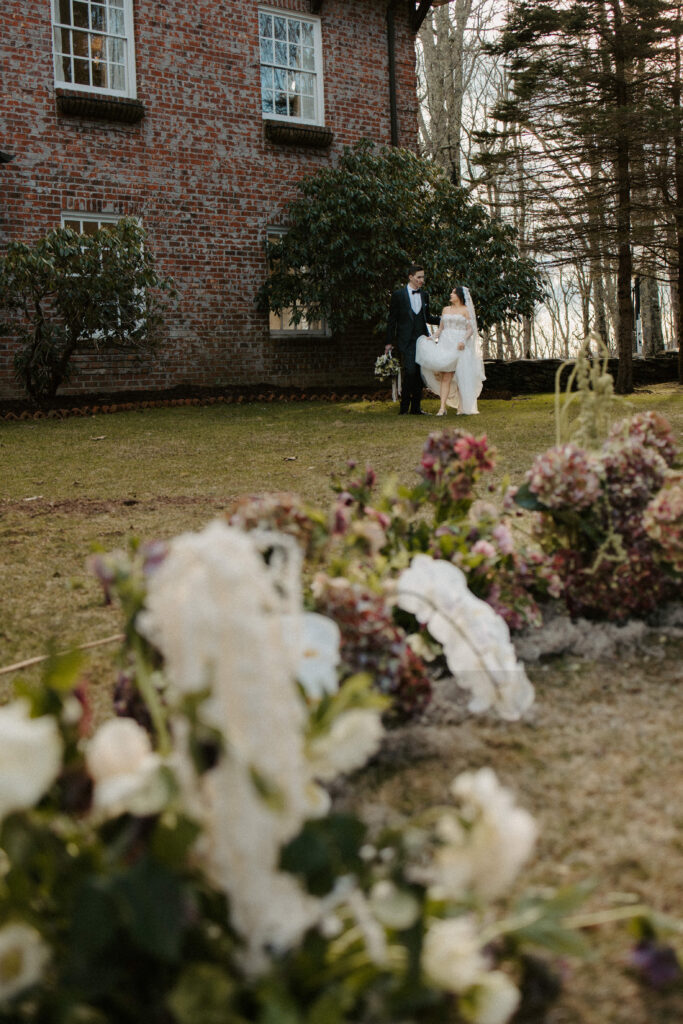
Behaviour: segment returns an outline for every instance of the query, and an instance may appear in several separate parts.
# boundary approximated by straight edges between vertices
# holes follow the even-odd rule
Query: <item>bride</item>
[[[455,286],[450,295],[450,306],[444,307],[438,331],[431,337],[423,335],[418,338],[416,348],[416,362],[420,365],[423,379],[429,390],[440,396],[440,408],[437,415],[446,415],[447,405],[457,409],[459,414],[478,414],[477,398],[481,392],[485,375],[474,306],[468,289]]]

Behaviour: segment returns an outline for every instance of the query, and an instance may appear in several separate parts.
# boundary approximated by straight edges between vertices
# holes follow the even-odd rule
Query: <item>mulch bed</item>
[[[237,388],[213,389],[175,389],[171,391],[145,392],[132,392],[71,396],[59,396],[40,410],[26,401],[14,400],[0,401],[0,421],[20,421],[64,418],[78,416],[85,417],[127,411],[144,411],[150,409],[190,406],[207,406],[219,404],[236,404],[315,401],[320,402],[387,401],[391,394],[386,387],[371,389],[352,388],[336,391],[324,387],[296,388],[274,387],[267,384]],[[513,397],[511,392],[490,390],[481,395],[482,399],[499,399],[508,400]]]

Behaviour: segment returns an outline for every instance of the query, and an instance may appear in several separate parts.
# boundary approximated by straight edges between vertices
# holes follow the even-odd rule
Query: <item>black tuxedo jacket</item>
[[[421,290],[422,304],[422,309],[416,316],[413,312],[407,286],[392,293],[387,327],[386,344],[396,345],[399,350],[403,359],[405,368],[409,373],[415,368],[415,347],[418,336],[428,333],[427,324],[439,325],[441,317],[430,314],[429,303],[429,295],[425,290]]]

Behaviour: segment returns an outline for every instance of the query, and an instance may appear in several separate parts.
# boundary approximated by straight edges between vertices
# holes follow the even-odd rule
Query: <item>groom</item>
[[[427,324],[439,324],[441,318],[430,315],[428,294],[423,289],[425,275],[424,270],[419,264],[411,264],[408,270],[408,285],[392,293],[390,305],[386,338],[387,345],[397,344],[403,366],[402,392],[399,411],[401,415],[408,413],[418,415],[422,414],[420,406],[422,390],[422,381],[420,368],[416,361],[416,342],[419,337],[428,333]]]

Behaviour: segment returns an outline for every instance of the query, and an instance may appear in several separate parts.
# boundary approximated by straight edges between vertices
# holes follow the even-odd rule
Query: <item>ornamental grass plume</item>
[[[555,385],[556,448],[572,439],[576,444],[590,448],[597,447],[605,436],[608,427],[614,393],[613,380],[608,369],[609,351],[601,336],[595,331],[589,333],[581,344],[566,382],[564,401],[561,400],[561,376],[573,361],[564,361],[556,371]],[[570,415],[576,403],[579,407],[577,417],[572,420]],[[594,345],[596,356],[591,352]]]

